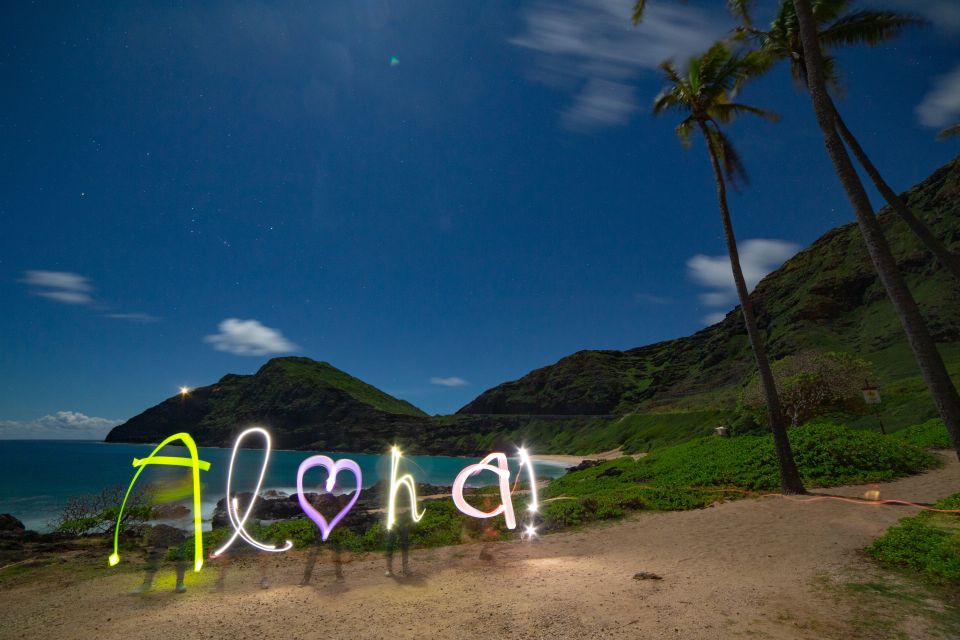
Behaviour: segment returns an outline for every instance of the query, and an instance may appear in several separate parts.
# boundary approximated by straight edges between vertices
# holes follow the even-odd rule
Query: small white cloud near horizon
[[[934,79],[932,90],[927,93],[923,100],[915,109],[919,122],[925,126],[939,129],[956,123],[960,118],[960,64],[951,71]]]
[[[90,279],[77,273],[40,270],[29,270],[24,273],[23,282],[32,288],[32,292],[36,295],[66,304],[79,305],[88,305],[93,302],[91,294],[93,290]]]
[[[687,260],[688,276],[695,282],[712,290],[700,293],[698,297],[703,306],[718,307],[737,304],[737,295],[730,262],[729,255],[713,256],[698,254]],[[752,239],[741,242],[738,247],[741,266],[748,289],[751,292],[759,282],[800,250],[800,245],[788,241],[773,239]],[[703,321],[708,325],[721,321],[727,314],[719,312],[712,312],[703,317]]]
[[[634,0],[579,0],[563,3],[551,1],[537,3],[525,12],[526,31],[509,42],[537,53],[536,79],[547,85],[572,92],[574,101],[561,111],[561,124],[570,130],[585,131],[607,126],[624,125],[639,108],[634,85],[642,73],[655,71],[662,61],[669,58],[686,58],[707,48],[731,27],[728,13],[707,13],[700,9],[656,4],[648,8],[643,23],[635,27],[630,21]]]
[[[299,349],[298,345],[285,338],[280,331],[266,326],[254,319],[244,320],[229,317],[218,324],[219,333],[206,336],[204,341],[213,345],[214,349],[242,356],[257,356],[278,353],[290,352]]]
[[[60,411],[53,415],[46,415],[34,420],[24,421],[0,420],[0,439],[84,439],[102,440],[113,427],[124,421],[90,416],[79,412],[67,411]]]
[[[460,387],[468,385],[468,381],[456,376],[446,377],[439,377],[435,376],[430,378],[430,383],[436,385],[450,387]]]

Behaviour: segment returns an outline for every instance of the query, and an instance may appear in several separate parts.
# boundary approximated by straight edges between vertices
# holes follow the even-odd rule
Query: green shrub
[[[568,474],[551,482],[542,493],[545,502],[544,515],[548,528],[574,525],[594,520],[618,517],[629,511],[641,509],[680,510],[704,507],[724,498],[741,496],[746,491],[777,491],[781,483],[771,435],[727,438],[709,437],[658,450],[639,460],[624,457]],[[881,481],[921,471],[935,465],[937,461],[929,454],[877,434],[830,424],[810,424],[789,431],[795,458],[807,486],[824,486]]]
[[[865,550],[886,565],[905,567],[919,572],[929,581],[936,584],[949,584],[960,585],[960,514],[948,514],[925,511],[915,516],[901,519],[899,524],[891,528]],[[960,492],[936,503],[935,509],[960,509]]]
[[[891,434],[889,438],[923,449],[948,449],[953,447],[944,424],[941,419],[933,419],[923,423],[911,426]]]

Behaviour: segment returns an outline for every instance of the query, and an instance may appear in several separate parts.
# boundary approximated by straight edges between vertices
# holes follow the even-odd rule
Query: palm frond
[[[727,0],[728,9],[732,15],[740,20],[745,27],[750,27],[752,23],[750,12],[753,6],[754,2],[753,0]]]
[[[960,123],[945,128],[938,133],[938,139],[943,140],[953,137],[960,137]]]
[[[714,125],[708,129],[710,137],[709,143],[711,144],[719,159],[728,183],[736,189],[742,184],[746,184],[749,180],[742,160],[730,141],[720,129]]]
[[[925,25],[925,21],[913,15],[891,11],[882,11],[862,10],[842,16],[820,32],[819,38],[822,45],[826,47],[847,46],[859,44],[866,44],[872,46],[894,38],[902,32],[907,27]]]
[[[688,116],[675,128],[675,132],[684,147],[689,148],[692,142],[692,136],[697,121],[692,116]]]
[[[632,23],[636,25],[642,22],[643,18],[646,8],[647,0],[636,0],[634,4],[632,15]]]
[[[777,122],[780,118],[778,113],[739,103],[722,103],[714,106],[711,110],[711,116],[715,117],[724,123],[732,121],[737,115],[748,114],[755,115],[772,122]]]

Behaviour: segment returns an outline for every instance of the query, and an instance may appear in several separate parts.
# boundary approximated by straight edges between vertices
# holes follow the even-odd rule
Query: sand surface
[[[619,458],[625,455],[620,448],[603,452],[586,455],[544,454],[535,454],[530,457],[535,461],[567,466],[575,466],[586,460],[610,460]],[[631,456],[636,459],[645,456],[647,453],[638,453]]]
[[[368,556],[345,565],[345,581],[337,583],[326,555],[317,566],[312,586],[298,587],[306,556],[301,552],[271,557],[266,570],[272,586],[262,590],[256,559],[233,567],[222,591],[214,591],[215,570],[188,576],[188,593],[172,594],[170,569],[158,581],[157,590],[144,596],[127,593],[141,580],[136,573],[111,574],[104,565],[102,577],[37,582],[0,591],[0,638],[352,638],[729,638],[884,638],[888,632],[866,633],[848,623],[859,613],[857,598],[823,587],[826,582],[869,577],[880,571],[860,550],[900,518],[917,512],[911,507],[854,505],[830,500],[801,504],[778,497],[734,501],[698,511],[639,514],[628,521],[546,536],[536,541],[465,545],[413,552],[411,578],[385,578],[383,557]],[[883,496],[928,503],[960,490],[960,467],[954,457],[944,455],[945,468],[880,486]],[[858,497],[868,487],[845,487],[821,492]],[[635,572],[656,572],[663,580],[634,580]],[[931,637],[919,622],[905,637]]]

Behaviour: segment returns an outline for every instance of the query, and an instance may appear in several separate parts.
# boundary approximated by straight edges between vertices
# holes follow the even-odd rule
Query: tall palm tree
[[[807,77],[807,84],[818,123],[821,129],[825,145],[839,179],[853,207],[864,243],[887,294],[894,307],[936,406],[960,459],[960,396],[949,375],[916,303],[897,268],[896,262],[873,210],[867,194],[837,130],[836,113],[827,89],[829,63],[825,63],[818,38],[816,18],[813,13],[811,0],[792,0],[795,10]]]
[[[703,135],[714,173],[722,224],[741,310],[763,389],[780,470],[782,492],[787,493],[805,493],[804,487],[793,457],[777,390],[764,344],[756,320],[741,266],[726,194],[727,182],[735,184],[738,179],[745,178],[745,170],[733,146],[721,129],[721,123],[728,123],[740,114],[751,114],[770,119],[776,115],[760,109],[732,101],[732,96],[740,85],[750,74],[760,57],[754,53],[743,56],[733,55],[725,44],[718,43],[702,56],[690,60],[683,72],[678,72],[670,61],[660,65],[669,83],[654,102],[654,113],[659,114],[669,110],[679,111],[686,116],[675,129],[684,146],[690,145],[692,135],[698,130]]]
[[[827,84],[837,94],[841,89],[836,59],[828,53],[830,49],[858,44],[875,45],[895,37],[905,28],[923,22],[911,15],[890,11],[863,10],[849,11],[853,0],[811,0],[811,8],[816,25]],[[960,257],[949,250],[911,210],[900,196],[889,186],[844,121],[831,97],[829,103],[838,132],[885,200],[960,285]],[[746,25],[739,31],[757,40],[761,51],[770,56],[771,61],[788,60],[793,78],[803,87],[808,87],[808,77],[796,12],[792,0],[781,0],[777,14],[767,30],[752,28],[745,10],[742,17]]]
[[[875,215],[868,196],[837,130],[836,111],[828,92],[830,61],[825,62],[821,49],[811,0],[791,0],[795,9],[797,31],[802,49],[808,88],[817,121],[821,129],[826,149],[841,183],[852,205],[865,246],[902,326],[938,412],[944,423],[960,460],[960,396],[949,375],[917,305],[898,270],[895,259]],[[728,0],[728,5],[732,12],[749,23],[749,10],[752,0]],[[635,24],[641,21],[646,7],[646,0],[636,0],[633,18]]]

